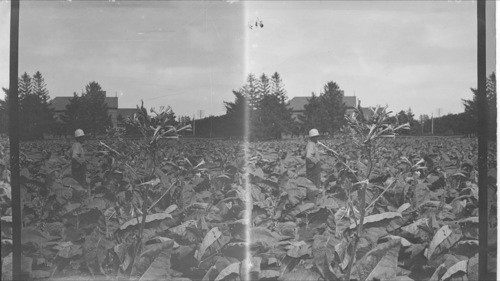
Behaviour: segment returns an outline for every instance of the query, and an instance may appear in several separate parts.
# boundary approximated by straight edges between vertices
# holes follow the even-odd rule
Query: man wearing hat
[[[319,133],[317,129],[311,129],[309,132],[309,140],[306,146],[306,177],[310,180],[319,188],[321,187],[321,170],[320,153],[318,147],[318,141]]]
[[[77,181],[84,187],[86,186],[86,165],[85,152],[82,145],[84,141],[85,136],[83,130],[77,129],[75,132],[75,143],[73,143],[71,150],[71,159],[72,177]],[[89,192],[90,194],[90,189]]]

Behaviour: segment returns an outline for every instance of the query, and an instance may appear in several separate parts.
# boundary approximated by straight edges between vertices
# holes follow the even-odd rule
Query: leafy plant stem
[[[142,207],[142,220],[139,228],[139,232],[137,238],[135,250],[132,259],[130,268],[129,277],[132,272],[136,259],[137,255],[141,253],[142,249],[143,232],[146,223],[146,219],[148,212],[148,199],[149,189],[152,184],[147,184],[144,191],[143,195],[144,201]],[[151,178],[153,177],[156,170],[156,156],[157,152],[154,145],[151,145],[151,151],[150,149],[151,154],[150,156],[152,160],[153,165],[150,177]]]
[[[361,190],[361,204],[360,208],[361,210],[360,217],[360,221],[358,226],[357,233],[354,240],[354,244],[351,251],[350,255],[350,259],[345,278],[346,281],[349,281],[354,260],[359,239],[361,236],[363,230],[363,226],[365,213],[365,199],[366,189],[368,184],[369,183],[365,182]]]
[[[367,210],[377,202],[379,198],[380,199],[385,193],[385,191],[386,193],[396,181],[397,180],[393,180],[384,190],[384,191],[381,192],[376,199],[371,202],[366,208],[365,211]]]
[[[176,182],[174,180],[172,183],[166,190],[158,200],[157,200],[149,207],[147,211],[149,212],[164,196],[168,193]]]

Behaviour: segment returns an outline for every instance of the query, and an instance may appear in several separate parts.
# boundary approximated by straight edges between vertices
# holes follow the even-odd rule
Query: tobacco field
[[[127,140],[116,136],[84,143],[89,159],[87,176],[91,194],[71,177],[70,159],[67,154],[71,141],[55,140],[22,143],[20,148],[23,221],[22,241],[23,269],[32,280],[264,280],[344,280],[348,275],[350,280],[475,280],[478,275],[478,225],[477,140],[455,137],[398,137],[384,140],[368,155],[347,136],[320,141],[340,154],[334,157],[326,152],[323,156],[322,188],[318,188],[305,178],[304,140],[253,142],[245,148],[241,141],[184,139],[159,141],[154,151],[139,140]],[[2,280],[11,279],[12,243],[8,154],[8,139],[1,141],[1,155],[6,167],[1,171]],[[496,148],[492,144],[489,155],[489,272],[496,273],[496,188]],[[250,221],[245,220],[245,211],[251,212]]]

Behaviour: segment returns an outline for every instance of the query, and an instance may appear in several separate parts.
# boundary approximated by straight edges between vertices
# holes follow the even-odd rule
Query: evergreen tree
[[[33,94],[37,95],[45,104],[48,104],[50,99],[48,91],[46,88],[46,85],[44,79],[42,75],[38,70],[33,77],[32,82],[32,88]]]
[[[424,115],[420,115],[420,122],[421,124],[420,133],[425,135],[426,134],[430,133],[432,128],[430,127],[430,123],[429,121],[431,120],[429,116],[425,114]]]
[[[104,133],[109,126],[111,126],[111,119],[108,114],[106,100],[106,93],[102,89],[100,85],[96,82],[90,82],[85,88],[85,92],[83,96],[84,102],[85,114],[86,120],[89,124],[89,132],[93,134],[100,133]]]
[[[26,72],[18,78],[19,110],[19,135],[21,140],[43,139],[44,133],[48,133],[53,124],[53,111],[50,109],[48,92],[42,76],[38,71],[32,79]],[[0,103],[1,112],[2,132],[8,133],[8,109],[9,105],[8,98],[8,89],[3,89],[7,98]]]
[[[303,126],[304,133],[313,128],[315,128],[322,132],[333,134],[343,126],[346,108],[343,102],[344,93],[336,83],[330,81],[324,85],[322,93],[317,97],[314,92],[305,106],[304,115],[299,118]]]
[[[42,131],[37,134],[41,135],[50,131],[54,132],[53,131],[56,127],[54,116],[54,110],[50,106],[50,98],[48,90],[46,89],[46,85],[43,76],[38,70],[33,77],[32,82],[32,93],[36,96],[38,101],[40,105],[36,107],[38,118],[38,126],[37,130]]]
[[[253,74],[249,74],[247,78],[247,82],[245,86],[244,85],[240,91],[245,95],[245,97],[248,101],[248,102],[250,109],[255,110],[258,108],[259,100],[260,102],[261,97],[259,89],[259,80],[257,80]]]
[[[345,106],[343,102],[344,93],[336,83],[331,81],[324,85],[323,92],[320,97],[320,111],[322,119],[321,122],[321,130],[328,132],[333,135],[337,131],[343,126],[344,122],[345,110]]]
[[[25,72],[18,80],[18,93],[19,101],[21,102],[26,96],[31,94],[32,92],[32,78]]]
[[[286,91],[282,82],[282,80],[278,72],[275,72],[271,77],[271,90],[270,88],[271,94],[272,94],[278,97],[281,102],[285,102],[287,99]]]
[[[259,108],[257,111],[258,120],[256,126],[251,126],[255,128],[254,137],[260,139],[281,139],[283,133],[287,133],[291,132],[292,124],[291,111],[287,107],[285,102],[280,99],[277,95],[268,94],[263,96],[260,102]]]
[[[89,124],[86,120],[85,104],[83,97],[79,96],[75,91],[73,94],[73,98],[70,99],[69,103],[66,107],[65,115],[61,116],[62,121],[65,123],[66,131],[67,134],[72,134],[75,130],[79,128],[84,130],[84,132],[89,130],[90,128]]]
[[[311,95],[311,98],[308,99],[308,103],[304,107],[304,114],[299,116],[300,121],[303,125],[302,130],[304,131],[301,133],[306,133],[310,129],[315,128],[319,130],[324,131],[322,120],[321,111],[320,113],[321,103],[320,99],[313,91]]]
[[[486,90],[487,107],[488,115],[488,135],[491,140],[496,140],[497,113],[496,96],[496,75],[494,71],[487,79]],[[478,89],[471,88],[472,93],[473,91],[473,96],[471,100],[462,100],[465,108],[465,112],[471,120],[470,124],[471,128],[467,128],[472,132],[475,132],[477,127],[479,109],[477,105],[477,101]]]
[[[244,94],[240,91],[232,91],[235,96],[235,102],[224,102],[226,110],[227,121],[228,135],[229,136],[243,137],[245,132],[246,112],[250,111],[247,99]]]
[[[85,90],[80,97],[75,93],[66,108],[66,116],[62,117],[66,125],[69,134],[70,133],[79,128],[84,130],[88,134],[95,134],[104,133],[106,129],[112,125],[110,116],[108,114],[105,91],[103,91],[100,85],[96,82],[91,82],[85,86]]]
[[[270,92],[270,87],[271,87],[269,78],[263,73],[260,77],[259,90],[259,95],[262,97],[269,94]]]
[[[258,81],[257,93],[251,102],[250,109],[248,113],[250,124],[250,133],[252,139],[280,139],[283,133],[291,132],[292,126],[291,111],[287,108],[286,101],[286,95],[279,74],[275,73],[271,81],[265,74],[261,75]],[[253,83],[251,77],[247,82],[246,88],[251,90]]]

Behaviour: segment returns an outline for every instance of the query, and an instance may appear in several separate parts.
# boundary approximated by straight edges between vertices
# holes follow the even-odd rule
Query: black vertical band
[[[13,259],[12,263],[13,269],[13,280],[22,280],[21,271],[21,230],[22,224],[21,211],[19,175],[20,170],[19,165],[19,112],[18,89],[18,64],[19,30],[19,12],[20,4],[19,0],[11,0],[10,31],[10,70],[9,89],[8,93],[9,101],[9,135],[10,157],[11,180],[12,202],[11,200],[12,214],[12,219]]]
[[[477,0],[477,79],[478,83],[477,104],[478,102],[477,110],[478,122],[477,126],[478,130],[478,169],[479,175],[478,179],[479,191],[479,280],[488,280],[487,266],[488,250],[488,194],[487,175],[488,171],[487,162],[488,147],[487,138],[487,122],[488,118],[486,92],[486,5],[485,0]]]

